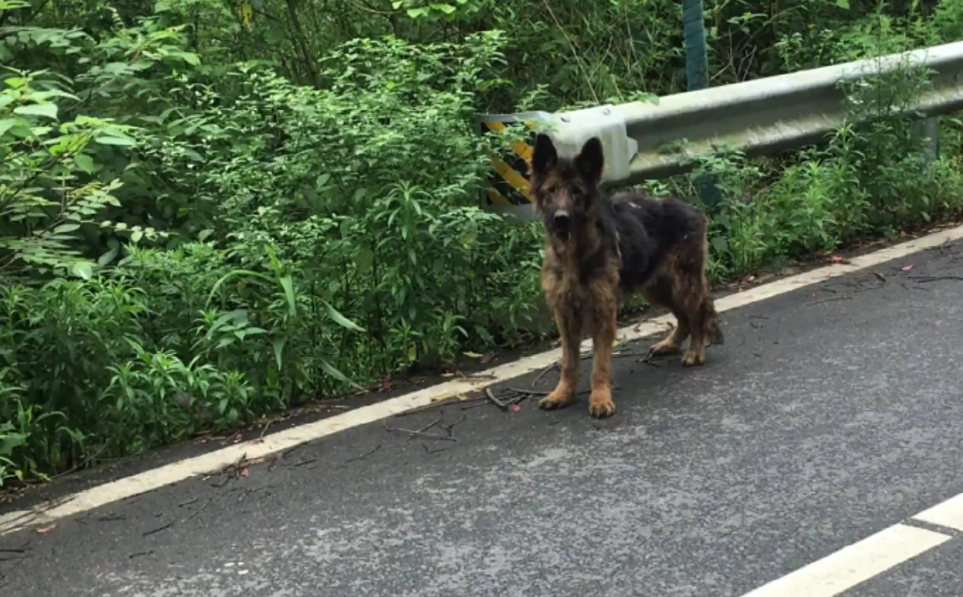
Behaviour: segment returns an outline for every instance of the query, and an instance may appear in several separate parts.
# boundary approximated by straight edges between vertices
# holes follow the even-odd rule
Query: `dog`
[[[678,321],[671,335],[651,347],[649,356],[681,353],[683,343],[691,334],[691,344],[681,357],[683,366],[704,365],[707,344],[724,344],[706,274],[708,255],[708,217],[678,198],[658,200],[627,191],[607,198],[599,188],[605,162],[602,144],[596,136],[585,142],[575,159],[561,159],[550,137],[537,134],[530,178],[535,207],[543,222],[545,234],[545,255],[541,275],[541,289],[554,314],[562,347],[561,376],[555,389],[538,403],[541,409],[551,410],[572,404],[579,375],[579,345],[586,332],[592,335],[594,352],[589,410],[592,417],[605,418],[614,414],[612,363],[618,310],[624,295],[639,292],[652,304],[668,308]]]

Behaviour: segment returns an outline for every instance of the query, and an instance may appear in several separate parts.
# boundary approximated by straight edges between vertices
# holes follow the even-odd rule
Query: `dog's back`
[[[647,285],[667,259],[672,259],[673,266],[698,271],[704,263],[704,255],[701,249],[696,256],[693,247],[702,249],[707,230],[707,219],[697,209],[676,198],[657,200],[636,193],[624,192],[613,196],[610,201],[612,224],[619,236],[619,247],[622,259],[621,282],[624,290],[630,292]]]

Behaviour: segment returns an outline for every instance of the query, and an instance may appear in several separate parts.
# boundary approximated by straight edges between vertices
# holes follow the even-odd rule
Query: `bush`
[[[120,3],[0,1],[0,61],[8,72],[0,96],[0,480],[37,478],[103,458],[133,454],[205,431],[233,427],[305,402],[426,368],[453,367],[459,359],[533,341],[554,331],[541,306],[539,285],[542,245],[539,225],[511,224],[477,205],[490,171],[488,152],[495,143],[473,130],[473,114],[625,101],[682,90],[681,13],[675,0],[629,0],[540,4],[467,0],[451,3],[375,0],[359,13],[354,4],[268,0],[232,7],[204,0],[131,0]],[[925,88],[918,72],[909,67],[894,77],[849,89],[852,110],[863,117],[843,127],[826,145],[751,164],[737,153],[702,157],[695,175],[648,185],[692,197],[702,175],[716,179],[725,201],[711,215],[711,277],[719,283],[789,259],[810,257],[870,234],[887,234],[959,215],[963,196],[960,122],[944,118],[944,155],[931,162],[910,120],[891,116]],[[713,85],[959,38],[960,0],[880,6],[876,1],[795,0],[784,2],[706,2]]]

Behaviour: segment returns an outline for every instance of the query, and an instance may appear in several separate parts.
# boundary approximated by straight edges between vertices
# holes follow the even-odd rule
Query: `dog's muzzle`
[[[570,232],[571,224],[571,218],[569,212],[565,210],[560,210],[553,213],[552,223],[554,230],[558,233],[562,233],[566,234]]]

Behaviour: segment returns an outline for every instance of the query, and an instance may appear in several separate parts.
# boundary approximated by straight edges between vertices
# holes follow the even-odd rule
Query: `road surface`
[[[388,420],[388,426],[418,430],[443,417],[428,433],[450,434],[457,442],[388,431],[382,423],[351,429],[286,453],[282,459],[249,467],[245,475],[198,478],[62,520],[45,534],[32,529],[0,537],[0,596],[265,596],[517,597],[739,596],[963,492],[963,246],[953,244],[724,313],[725,346],[709,348],[707,366],[684,370],[674,357],[648,366],[631,357],[617,359],[616,417],[601,422],[588,417],[586,396],[573,407],[548,414],[523,401],[520,412],[504,412],[489,404],[465,410],[459,405]],[[963,532],[942,528],[950,540],[841,594],[845,597],[957,596],[963,593]],[[528,388],[534,375],[501,385]],[[537,385],[551,390],[555,374],[548,374]]]

